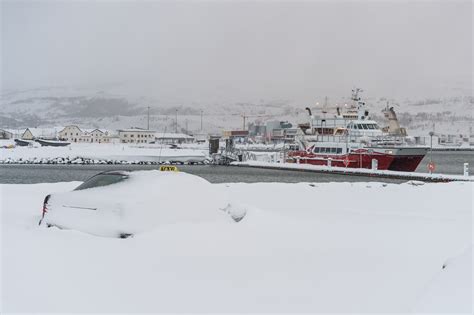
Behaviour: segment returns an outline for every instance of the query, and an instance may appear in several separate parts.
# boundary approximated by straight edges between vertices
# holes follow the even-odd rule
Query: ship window
[[[326,153],[326,148],[320,148],[320,153]]]
[[[331,153],[336,153],[337,152],[336,148],[331,148]]]
[[[362,124],[358,124],[357,126],[359,127],[356,129],[362,130],[363,129]]]
[[[364,124],[362,125],[363,129],[366,129],[367,131],[368,128],[366,124]]]
[[[342,153],[342,148],[337,148],[337,154],[338,154]]]
[[[369,124],[367,125],[368,129],[374,130],[372,129],[374,129],[374,125],[373,124]]]
[[[319,153],[320,152],[320,148],[318,147],[314,147],[313,152],[315,153]]]

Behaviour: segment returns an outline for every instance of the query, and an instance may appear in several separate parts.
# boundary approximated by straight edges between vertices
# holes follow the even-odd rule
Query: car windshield
[[[86,181],[76,188],[73,190],[82,190],[97,187],[106,186],[118,183],[123,181],[127,179],[128,177],[127,175],[119,174],[101,174],[94,176]]]

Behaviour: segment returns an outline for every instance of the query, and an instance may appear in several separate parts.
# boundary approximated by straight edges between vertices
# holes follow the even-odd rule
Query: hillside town
[[[224,130],[219,134],[207,134],[202,132],[174,133],[168,133],[150,129],[135,127],[125,129],[109,130],[102,128],[91,128],[75,125],[48,127],[30,127],[19,129],[0,128],[0,140],[25,140],[29,141],[40,140],[47,140],[62,141],[77,144],[88,144],[92,143],[99,144],[132,144],[136,145],[151,144],[176,144],[203,143],[212,138],[230,139],[239,144],[256,144],[269,145],[294,143],[296,138],[301,132],[301,126],[287,121],[271,120],[264,122],[251,122],[246,125],[246,129],[232,129]],[[435,133],[424,136],[407,137],[415,144],[429,145],[432,140],[434,146],[447,147],[474,147],[474,134],[471,126],[470,134],[455,134]]]

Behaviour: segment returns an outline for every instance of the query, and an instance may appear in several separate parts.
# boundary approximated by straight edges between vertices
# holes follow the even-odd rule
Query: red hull
[[[395,156],[393,160],[393,161],[388,169],[391,170],[395,171],[399,171],[414,172],[424,157],[424,155],[410,155],[402,156],[404,155],[400,156]]]
[[[289,153],[289,162],[296,162],[299,160],[300,164],[322,165],[327,166],[329,157],[331,160],[331,166],[337,167],[360,168],[372,169],[372,160],[375,159],[378,161],[378,165],[377,169],[382,170],[388,170],[394,159],[393,155],[386,154],[368,153],[355,154],[353,153],[341,155],[329,155],[309,153],[305,151],[295,151]],[[346,166],[343,161],[347,158],[348,160],[348,165]]]

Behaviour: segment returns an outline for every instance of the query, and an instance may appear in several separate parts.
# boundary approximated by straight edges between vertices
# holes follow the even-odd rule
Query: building
[[[192,136],[180,133],[156,133],[155,138],[157,143],[168,144],[174,144],[191,143],[195,142],[195,138]]]
[[[58,128],[27,128],[21,135],[21,139],[27,140],[42,139],[46,139],[50,140],[57,139],[58,137]]]
[[[96,129],[82,129],[76,125],[70,125],[63,128],[58,134],[60,139],[65,141],[79,143],[108,143],[113,142],[114,136],[108,130],[95,128]]]
[[[154,143],[155,141],[155,135],[156,131],[136,128],[132,128],[130,129],[122,129],[118,130],[119,135],[120,143],[144,143],[142,144],[149,143]]]
[[[0,139],[12,139],[13,137],[13,132],[3,129],[0,129]]]
[[[293,142],[298,132],[298,129],[293,127],[291,123],[282,121],[267,121],[265,130],[266,134],[265,135],[267,142],[279,143],[280,142]]]
[[[82,137],[82,142],[98,143],[107,143],[111,142],[112,136],[111,138],[111,133],[107,130],[103,129],[99,129],[95,128],[97,129],[84,129],[83,138]]]
[[[70,142],[82,142],[82,138],[84,133],[78,126],[74,125],[70,125],[65,127],[58,133],[59,139]]]
[[[226,139],[230,139],[234,140],[235,143],[244,143],[246,142],[248,138],[249,132],[248,130],[225,130],[227,131],[223,131],[223,138]]]

